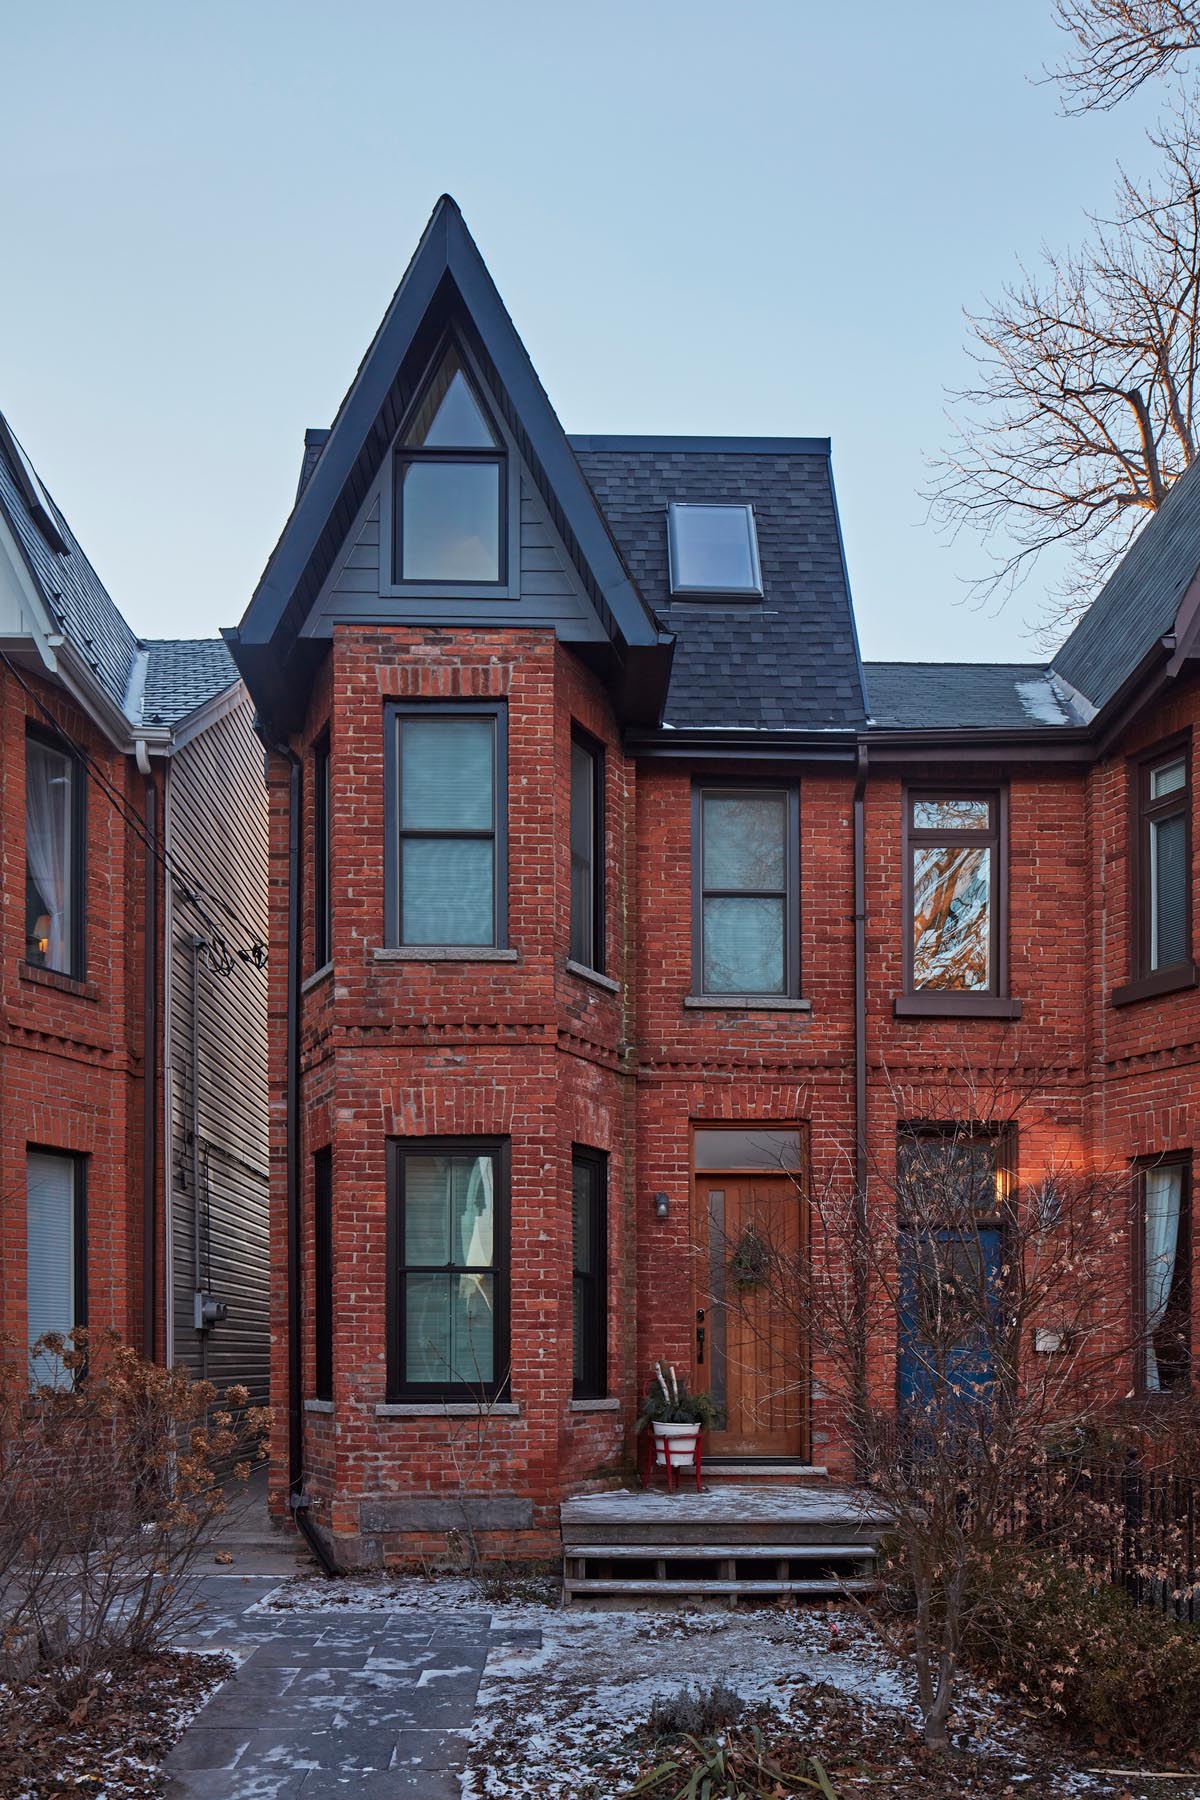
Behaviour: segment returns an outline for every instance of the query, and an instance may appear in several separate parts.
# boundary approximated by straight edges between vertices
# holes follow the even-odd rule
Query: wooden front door
[[[784,1173],[703,1173],[695,1177],[694,1232],[697,1260],[694,1381],[698,1390],[709,1389],[721,1409],[721,1418],[706,1440],[706,1457],[808,1459],[808,1388],[801,1322],[783,1289],[773,1251],[786,1262],[804,1250],[806,1241],[806,1204],[797,1179]]]

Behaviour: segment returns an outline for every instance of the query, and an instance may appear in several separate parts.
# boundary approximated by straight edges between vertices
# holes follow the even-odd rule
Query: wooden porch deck
[[[742,1486],[724,1482],[702,1491],[624,1490],[580,1497],[564,1502],[560,1510],[564,1563],[564,1603],[625,1604],[632,1602],[708,1601],[736,1605],[738,1598],[827,1597],[872,1586],[876,1547],[890,1520],[885,1510],[862,1490],[831,1485]]]

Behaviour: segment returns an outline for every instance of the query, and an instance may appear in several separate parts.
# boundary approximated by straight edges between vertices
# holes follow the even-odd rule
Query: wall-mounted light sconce
[[[654,1196],[654,1206],[656,1218],[663,1221],[669,1217],[670,1209],[669,1195],[665,1192],[661,1191]]]

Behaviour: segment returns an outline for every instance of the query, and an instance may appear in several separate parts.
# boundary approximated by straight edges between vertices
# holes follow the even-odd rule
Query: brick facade
[[[127,1340],[143,1348],[143,1178],[145,854],[104,793],[86,784],[85,900],[85,979],[76,980],[25,963],[25,747],[27,724],[48,728],[51,717],[92,759],[132,813],[142,815],[146,786],[130,758],[115,751],[86,714],[57,687],[32,675],[24,677],[45,712],[0,665],[0,853],[3,859],[3,910],[0,914],[0,1306],[0,1334],[20,1345],[26,1339],[26,1159],[29,1148],[76,1153],[86,1160],[86,1281],[88,1326],[115,1329]],[[158,1231],[158,1292],[162,1291],[163,1233]],[[160,1315],[153,1348],[161,1355],[163,1341]]]
[[[305,769],[304,867],[313,850],[312,746],[328,729],[332,753],[332,965],[314,972],[311,904],[303,905],[300,1119],[303,1217],[305,1395],[313,1389],[312,1155],[329,1145],[333,1170],[334,1400],[305,1408],[305,1479],[317,1519],[359,1554],[411,1555],[443,1548],[454,1506],[469,1496],[484,1548],[546,1551],[557,1543],[557,1505],[565,1494],[630,1473],[636,1405],[654,1356],[693,1364],[692,1126],[756,1120],[803,1127],[812,1183],[843,1180],[854,1141],[853,769],[810,763],[796,777],[800,787],[802,992],[812,1010],[692,1005],[691,786],[695,772],[738,782],[737,765],[633,758],[625,750],[602,685],[549,630],[339,626],[292,748]],[[1199,701],[1193,680],[1095,765],[879,766],[866,786],[866,940],[870,1158],[894,1160],[897,1084],[914,1110],[955,1071],[1038,1073],[1018,1147],[1018,1181],[1033,1178],[1053,1156],[1100,1169],[1195,1143],[1193,1045],[1200,1037],[1200,989],[1115,1010],[1109,993],[1127,974],[1128,754],[1193,722]],[[389,1138],[501,1136],[511,1143],[511,1404],[480,1424],[437,1408],[386,1411],[386,1157]],[[508,714],[509,933],[515,961],[433,961],[384,951],[384,702],[392,697],[504,699]],[[895,1018],[893,1000],[901,991],[903,782],[959,783],[972,777],[1008,786],[1010,990],[1024,1008],[1020,1020]],[[572,1401],[571,1145],[605,1150],[609,1168],[608,1397],[604,1408]],[[569,744],[574,721],[606,745],[607,969],[616,993],[569,970]],[[286,980],[280,957],[272,968],[274,1373],[276,1397],[287,1393]],[[272,758],[272,942],[286,939],[289,763]],[[813,1370],[813,1460],[845,1473],[846,1457]],[[1124,1218],[1112,1282],[1132,1306],[1131,1236]],[[282,1511],[288,1474],[286,1421],[280,1406],[272,1501]],[[894,1380],[894,1346],[879,1346],[874,1375],[881,1385]],[[669,1217],[655,1217],[653,1196],[668,1195]]]

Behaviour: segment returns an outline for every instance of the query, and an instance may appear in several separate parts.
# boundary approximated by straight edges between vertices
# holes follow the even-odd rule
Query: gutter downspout
[[[143,1355],[152,1362],[156,1352],[157,1227],[158,989],[158,945],[157,792],[144,739],[136,743],[137,767],[146,780],[144,814],[147,841],[144,866],[145,894],[144,910],[143,1125]]]
[[[865,792],[868,774],[868,746],[865,737],[856,739],[856,775],[853,802],[854,922],[854,1078],[855,1100],[854,1201],[855,1258],[854,1273],[855,1340],[854,1349],[855,1405],[865,1408],[867,1400],[867,1264],[868,1222],[867,1199],[868,1159],[868,1082],[867,1073],[865,932],[866,922],[865,851]],[[856,1475],[863,1477],[861,1448],[856,1441]]]
[[[288,748],[282,749],[289,762],[288,930],[286,985],[286,1152],[288,1387],[288,1504],[294,1520],[327,1577],[341,1574],[327,1546],[308,1516],[309,1503],[304,1491],[303,1375],[301,1289],[301,1176],[299,1124],[301,879],[302,763]]]

